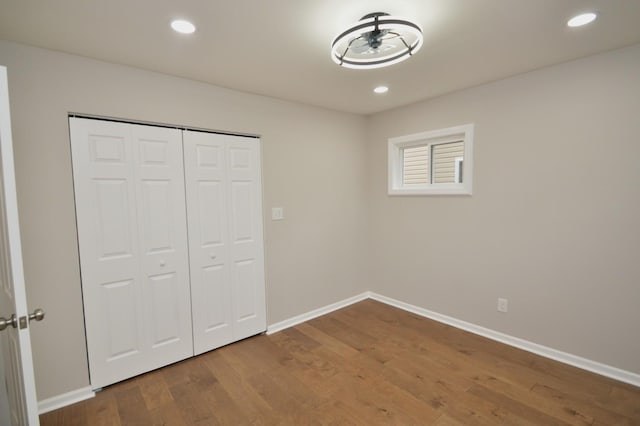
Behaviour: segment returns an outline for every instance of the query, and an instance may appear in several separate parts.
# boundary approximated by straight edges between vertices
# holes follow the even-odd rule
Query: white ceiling
[[[640,0],[270,0],[0,0],[0,38],[184,77],[249,92],[350,112],[369,114],[564,61],[640,42]],[[424,30],[425,44],[416,56],[395,66],[372,70],[343,69],[330,59],[330,44],[336,35],[368,13],[377,11],[403,16],[420,24]],[[599,12],[599,20],[585,27],[571,29],[565,26],[567,19],[577,13],[592,10]],[[187,18],[197,25],[197,32],[189,36],[174,33],[168,25],[173,18]],[[371,90],[380,83],[389,86],[391,91],[384,95],[376,95]]]

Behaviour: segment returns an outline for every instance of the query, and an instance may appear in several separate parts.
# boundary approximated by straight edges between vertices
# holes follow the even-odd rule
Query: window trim
[[[462,183],[464,182],[460,182],[461,174],[462,171],[462,176],[464,176],[464,170],[460,168],[461,162],[464,167],[464,157],[455,157],[454,162],[454,179],[456,183]]]
[[[473,137],[474,127],[472,123],[463,125],[392,138],[388,139],[388,195],[472,195],[473,145]],[[403,163],[402,152],[403,148],[457,140],[462,140],[464,145],[464,158],[462,170],[464,182],[460,183],[447,183],[416,185],[407,186],[402,183]]]

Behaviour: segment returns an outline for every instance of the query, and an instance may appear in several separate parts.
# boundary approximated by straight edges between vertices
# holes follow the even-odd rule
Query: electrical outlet
[[[498,298],[497,310],[504,313],[508,312],[508,300],[504,298]]]
[[[272,210],[272,220],[283,220],[284,218],[284,212],[282,207],[273,207]]]

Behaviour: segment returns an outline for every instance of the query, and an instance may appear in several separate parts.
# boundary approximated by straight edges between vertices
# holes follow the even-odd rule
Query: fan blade
[[[349,47],[353,48],[356,47],[368,46],[368,40],[365,38],[361,36],[359,37],[354,39],[349,43]]]
[[[383,44],[377,48],[373,48],[368,46],[363,47],[363,50],[357,52],[352,49],[353,53],[355,53],[363,55],[374,55],[394,48],[395,46],[388,44]]]
[[[379,40],[380,39],[382,39],[385,35],[389,33],[390,30],[386,29],[385,29],[377,31],[377,34],[373,34],[375,33],[373,32],[366,33],[368,37],[372,37]]]
[[[362,53],[362,52],[367,50],[369,47],[368,39],[363,35],[351,40],[348,47],[352,52],[357,53]]]
[[[395,38],[400,37],[400,34],[390,32],[383,37],[382,36],[382,40],[386,40],[384,41],[390,40]]]
[[[389,30],[381,30],[376,34],[374,36],[373,32],[362,33],[359,37],[352,39],[349,45],[349,49],[353,54],[372,55],[396,47],[389,44],[381,44],[377,47],[372,47],[372,42],[380,42],[383,40],[388,40],[397,37],[397,33],[390,32]],[[390,38],[387,34],[391,34]]]
[[[353,44],[350,50],[354,53],[357,54],[361,54],[366,53],[368,50],[373,49],[366,43],[361,45],[353,47]]]

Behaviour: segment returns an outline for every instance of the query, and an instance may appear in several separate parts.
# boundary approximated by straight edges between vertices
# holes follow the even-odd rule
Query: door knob
[[[3,318],[5,317],[0,317],[0,331],[4,330],[5,329],[10,326],[14,327],[12,328],[17,328],[18,324],[18,320],[15,314],[12,314],[10,318],[9,319]]]
[[[29,321],[35,320],[36,321],[41,321],[43,320],[45,316],[45,312],[40,308],[36,308],[33,313],[29,314]]]

